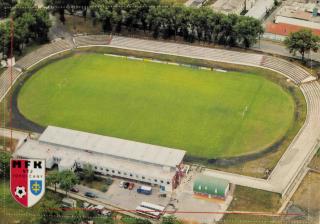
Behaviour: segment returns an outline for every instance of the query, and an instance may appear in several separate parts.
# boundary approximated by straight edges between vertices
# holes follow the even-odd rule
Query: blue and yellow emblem
[[[30,189],[31,193],[35,195],[39,195],[42,191],[42,186],[43,188],[42,181],[43,180],[30,180]]]

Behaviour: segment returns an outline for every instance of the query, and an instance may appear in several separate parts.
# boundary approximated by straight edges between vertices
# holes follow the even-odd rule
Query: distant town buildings
[[[274,21],[266,24],[266,32],[284,36],[288,35],[292,32],[298,31],[303,28],[311,29],[314,33],[320,35],[320,18],[319,13],[320,5],[319,0],[291,0],[289,1],[284,1],[277,12],[275,16]]]

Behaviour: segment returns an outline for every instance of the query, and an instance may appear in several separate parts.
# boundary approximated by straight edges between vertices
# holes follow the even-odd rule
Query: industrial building
[[[93,167],[94,171],[103,175],[110,175],[159,186],[165,191],[171,191],[180,183],[183,173],[183,159],[185,155],[185,151],[142,143],[78,131],[58,127],[48,126],[41,135],[38,140],[29,139],[15,151],[14,157],[21,158],[34,158],[45,159],[46,163],[46,168],[51,169],[54,165],[58,166],[59,170],[72,170],[84,168],[85,164],[89,164]]]
[[[282,4],[276,14],[273,22],[268,22],[266,25],[266,32],[282,36],[286,36],[293,32],[296,32],[304,28],[312,30],[315,34],[320,35],[320,20],[319,11],[320,5],[318,1],[292,0],[291,1],[287,1]]]
[[[227,196],[230,189],[230,185],[229,181],[222,179],[208,176],[204,175],[200,175],[194,180],[193,187],[193,191],[195,195],[207,198],[213,198],[226,199]]]

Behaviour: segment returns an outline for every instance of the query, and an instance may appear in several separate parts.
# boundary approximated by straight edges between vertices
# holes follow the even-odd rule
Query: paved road
[[[260,43],[255,44],[252,48],[254,50],[260,51],[262,52],[274,54],[289,57],[293,57],[293,55],[289,53],[289,52],[284,45],[280,42],[271,41],[267,40],[261,40]],[[311,57],[313,61],[314,60],[320,62],[320,52],[316,53],[311,53]],[[296,54],[298,55],[294,57],[300,59],[301,57],[299,53]],[[309,56],[306,57],[309,58]]]

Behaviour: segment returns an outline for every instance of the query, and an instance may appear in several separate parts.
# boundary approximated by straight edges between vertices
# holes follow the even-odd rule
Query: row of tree
[[[264,31],[260,21],[250,17],[240,16],[234,14],[226,15],[215,12],[211,9],[206,7],[197,8],[191,7],[186,7],[183,5],[172,2],[157,0],[85,0],[78,1],[70,0],[46,0],[46,5],[54,12],[59,12],[61,21],[64,22],[64,12],[68,10],[71,14],[78,10],[83,10],[83,15],[86,16],[88,7],[90,8],[91,15],[102,22],[104,31],[109,32],[121,32],[125,29],[130,32],[141,30],[152,34],[154,38],[162,37],[166,39],[180,37],[189,42],[200,41],[208,43],[214,43],[229,46],[239,46],[247,48],[253,45]]]
[[[121,32],[122,27],[126,27],[128,31],[134,31],[138,29],[151,32],[154,38],[162,37],[166,39],[170,38],[183,37],[183,39],[190,42],[199,41],[222,44],[228,46],[239,46],[247,48],[254,44],[263,32],[261,22],[251,17],[239,16],[234,14],[226,15],[215,12],[211,9],[206,7],[196,8],[165,2],[158,0],[92,0],[90,7],[92,12],[103,24],[104,30],[109,31]]]
[[[31,41],[35,41],[38,43],[42,43],[48,41],[48,34],[51,23],[48,11],[44,8],[38,8],[35,4],[33,0],[25,0],[21,1],[12,8],[10,14],[11,19],[12,17],[13,25],[9,19],[0,24],[0,52],[3,52],[5,58],[10,56],[11,35],[13,31],[14,50],[19,52],[21,54],[24,47],[27,44]]]

